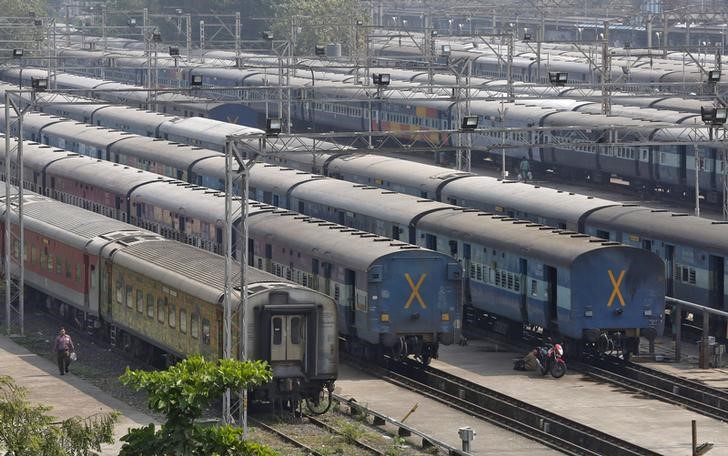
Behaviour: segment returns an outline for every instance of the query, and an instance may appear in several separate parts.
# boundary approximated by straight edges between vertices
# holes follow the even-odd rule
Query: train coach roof
[[[448,237],[487,246],[516,255],[540,259],[546,263],[559,266],[570,267],[574,260],[579,256],[607,246],[615,246],[620,244],[566,230],[562,230],[526,221],[499,216],[483,212],[466,210],[452,210],[448,211],[438,211],[425,215],[418,224],[418,229],[443,234],[443,226],[448,228],[444,232]]]
[[[210,302],[222,302],[224,286],[224,257],[185,244],[167,240],[160,240],[133,244],[115,252],[112,258],[115,263],[141,273],[152,279],[166,283],[188,294]],[[255,283],[275,282],[289,284],[293,283],[254,268],[246,267],[246,281],[251,289]],[[240,264],[233,262],[233,283],[240,283]]]
[[[464,176],[473,175],[471,173],[415,162],[405,161],[401,159],[370,154],[352,154],[350,155],[343,155],[331,161],[329,167],[329,173],[335,173],[339,171],[368,176],[374,179],[391,182],[398,182],[405,186],[426,191],[433,199],[437,190],[444,182]]]
[[[84,248],[90,240],[105,234],[125,231],[143,234],[153,238],[159,237],[156,234],[122,222],[73,206],[67,205],[32,192],[27,192],[24,196],[24,203],[23,208],[26,228],[30,230],[68,244],[80,249]],[[5,186],[0,184],[0,198],[5,196]]]
[[[701,250],[728,255],[728,224],[703,218],[656,209],[652,209],[641,206],[614,206],[597,210],[587,218],[587,225],[595,226],[605,230],[616,230],[628,235],[632,234],[648,239],[659,240],[676,245],[691,246]]]
[[[452,181],[443,189],[443,199],[451,197],[473,201],[481,201],[497,207],[517,210],[521,212],[546,218],[564,220],[576,225],[584,214],[597,208],[618,204],[612,201],[555,189],[517,182],[500,180],[495,178],[484,176],[473,176]]]
[[[178,118],[165,123],[160,129],[166,133],[170,133],[186,137],[193,137],[199,140],[218,145],[221,147],[225,144],[225,138],[229,135],[243,135],[264,133],[256,128],[246,127],[241,125],[231,124],[211,119],[199,117],[192,118]]]
[[[280,210],[274,212],[260,213],[249,219],[250,228],[266,234],[266,241],[274,245],[281,241],[291,246],[289,239],[295,239],[296,249],[308,255],[324,260],[330,258],[332,262],[365,272],[373,263],[385,256],[394,255],[412,257],[423,255],[428,257],[445,255],[400,241],[299,214],[294,212]],[[300,223],[291,223],[295,219]]]
[[[89,144],[101,150],[105,150],[107,146],[117,141],[131,137],[133,134],[116,130],[110,130],[103,127],[91,126],[87,124],[73,121],[58,122],[45,128],[44,133],[55,136],[70,138],[76,142],[84,144]]]
[[[432,200],[398,193],[371,186],[360,185],[334,179],[313,180],[294,189],[291,195],[304,201],[319,201],[322,205],[336,208],[340,211],[360,214],[367,219],[383,220],[403,226],[407,226],[419,215],[430,210],[449,209],[454,206]]]
[[[115,143],[112,147],[112,151],[118,152],[144,160],[173,167],[180,170],[186,171],[191,164],[203,158],[212,156],[225,158],[220,152],[180,143],[172,142],[156,138],[133,135],[122,141]],[[222,169],[219,174],[224,177],[224,172]],[[221,164],[224,166],[224,160]]]

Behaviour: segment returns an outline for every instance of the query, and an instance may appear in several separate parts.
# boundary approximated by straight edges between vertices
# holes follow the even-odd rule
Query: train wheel
[[[312,414],[316,415],[320,415],[326,413],[330,408],[332,404],[332,395],[331,391],[327,391],[321,390],[318,397],[315,399],[305,399],[306,407]]]

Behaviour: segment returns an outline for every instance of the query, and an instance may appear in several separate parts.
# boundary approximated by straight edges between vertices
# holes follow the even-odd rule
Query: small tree
[[[241,440],[241,429],[226,425],[220,426],[202,426],[194,422],[214,399],[220,398],[227,389],[237,391],[260,385],[272,380],[272,373],[267,363],[260,361],[241,361],[226,359],[215,362],[207,362],[200,356],[192,356],[164,371],[133,371],[128,369],[121,378],[122,383],[138,391],[145,390],[149,396],[148,406],[151,410],[165,415],[166,421],[157,431],[153,423],[145,427],[131,430],[122,440],[126,442],[119,456],[214,455],[275,455],[273,451],[264,446]]]
[[[119,419],[119,413],[98,414],[87,418],[75,417],[60,421],[47,413],[52,407],[31,404],[27,399],[28,390],[21,387],[9,376],[0,376],[0,449],[12,456],[34,456],[38,455],[51,456],[85,456],[92,450],[100,451],[101,443],[114,443],[113,430]]]

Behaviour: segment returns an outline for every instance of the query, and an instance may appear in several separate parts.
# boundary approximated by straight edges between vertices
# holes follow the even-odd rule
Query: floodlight
[[[524,33],[523,40],[524,41],[529,41],[533,38],[532,37],[531,33]]]
[[[728,119],[728,108],[722,107],[717,108],[712,106],[707,107],[703,106],[701,109],[701,118],[704,123],[712,125],[720,125],[725,124]]]
[[[271,41],[274,39],[274,36],[272,32],[270,31],[263,31],[261,35],[262,35],[262,38],[266,40]]]
[[[318,56],[324,56],[325,54],[325,46],[321,45],[315,45],[315,55]]]
[[[34,26],[39,27],[43,25],[43,23],[41,19],[35,19],[33,22]]]
[[[568,80],[568,73],[564,72],[549,72],[548,74],[550,83],[555,86],[562,86],[566,84]]]
[[[22,58],[24,54],[24,50],[22,49],[13,49],[13,53],[12,54],[13,58]]]
[[[31,78],[31,86],[33,90],[41,92],[47,90],[48,86],[48,79],[46,78]]]
[[[130,18],[127,22],[130,27],[136,26],[136,19],[134,18]]]
[[[721,71],[719,70],[711,70],[709,71],[708,72],[708,82],[711,83],[716,83],[720,81],[721,77]]]
[[[157,31],[156,31],[152,33],[152,41],[156,43],[161,42],[162,40],[161,33]]]
[[[266,118],[266,133],[269,135],[278,135],[282,130],[282,122],[280,118]]]
[[[445,56],[449,56],[451,52],[451,46],[447,44],[441,46],[441,55]]]
[[[170,46],[169,49],[169,55],[172,57],[176,57],[180,55],[180,52],[178,47],[174,47]]]
[[[461,129],[464,130],[472,130],[476,129],[478,125],[479,118],[476,114],[475,116],[467,116],[463,117],[461,125]]]
[[[390,84],[390,74],[386,73],[373,73],[372,76],[373,83],[376,85],[382,86],[386,86]]]
[[[190,77],[190,86],[202,86],[203,78],[203,76],[198,74],[192,74]]]

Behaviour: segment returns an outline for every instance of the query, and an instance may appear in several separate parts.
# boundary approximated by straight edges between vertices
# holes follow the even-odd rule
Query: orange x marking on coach
[[[608,271],[609,277],[613,287],[613,290],[609,299],[608,303],[608,307],[611,307],[613,303],[615,297],[617,297],[622,307],[625,307],[625,302],[619,288],[624,277],[626,271],[622,269],[617,279],[615,281],[614,275],[611,269]]]
[[[410,307],[414,299],[417,299],[418,302],[423,309],[426,309],[427,307],[419,292],[419,290],[427,275],[427,273],[423,273],[418,280],[416,284],[413,281],[409,273],[405,273],[405,277],[412,291],[404,307],[406,310]]]

